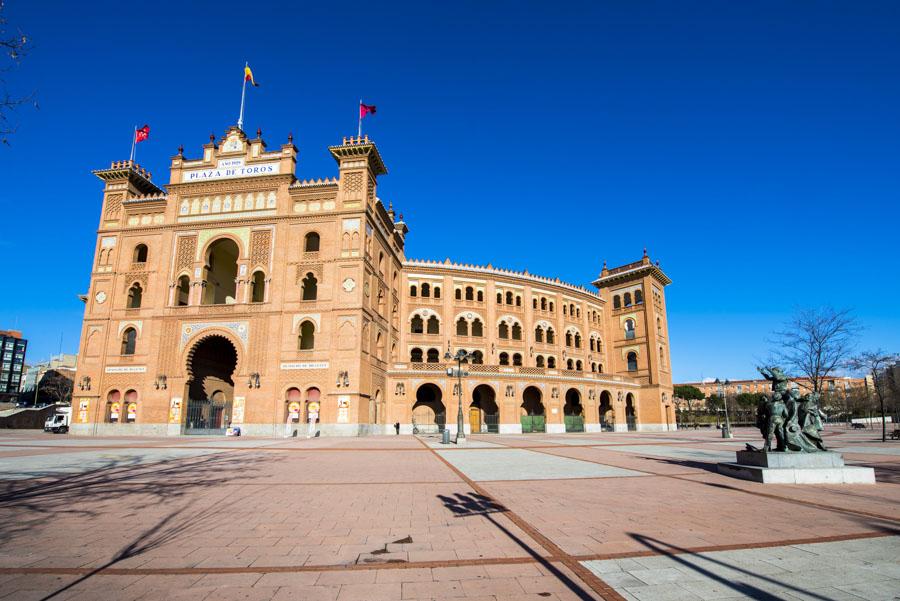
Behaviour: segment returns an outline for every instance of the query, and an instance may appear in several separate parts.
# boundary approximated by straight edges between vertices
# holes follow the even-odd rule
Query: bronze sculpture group
[[[819,406],[819,394],[811,392],[802,397],[798,390],[789,387],[789,379],[779,367],[760,367],[759,370],[765,379],[772,382],[772,395],[759,403],[757,410],[757,424],[765,440],[762,451],[767,452],[772,451],[772,438],[775,438],[777,452],[810,452],[827,451],[821,436],[824,415]],[[748,445],[751,450],[759,450]]]

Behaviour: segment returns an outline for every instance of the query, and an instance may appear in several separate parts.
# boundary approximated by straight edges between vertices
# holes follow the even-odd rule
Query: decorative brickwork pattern
[[[272,236],[272,230],[258,230],[251,232],[250,249],[250,256],[251,268],[260,266],[267,267],[269,260]]]
[[[176,257],[176,271],[180,272],[184,270],[190,270],[193,264],[196,255],[197,243],[197,236],[183,236],[178,238]]]

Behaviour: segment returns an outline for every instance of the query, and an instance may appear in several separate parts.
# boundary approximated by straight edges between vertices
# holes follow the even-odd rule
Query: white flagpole
[[[361,138],[361,133],[362,111],[362,102],[360,98],[359,102],[358,111],[358,138]]]
[[[245,101],[246,79],[246,71],[242,77],[242,90],[240,110],[239,117],[237,124],[238,128],[242,130],[243,128],[244,103]],[[248,62],[245,62],[245,69],[248,65]]]
[[[130,162],[132,162],[133,163],[135,155],[136,139],[137,126],[134,126],[133,130],[131,151],[130,156]]]

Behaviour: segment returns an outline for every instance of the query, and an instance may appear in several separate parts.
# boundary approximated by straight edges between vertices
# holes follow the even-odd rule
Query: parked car
[[[867,424],[855,422],[853,423],[852,424],[852,428],[855,429],[865,429]]]

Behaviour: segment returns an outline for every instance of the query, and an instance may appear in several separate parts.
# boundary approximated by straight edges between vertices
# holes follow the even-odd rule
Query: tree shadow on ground
[[[591,600],[595,597],[527,543],[520,538],[495,518],[495,514],[504,514],[510,511],[506,507],[487,496],[476,493],[456,493],[452,496],[438,494],[437,498],[443,502],[444,506],[460,518],[478,516],[482,516],[501,531],[567,587],[578,599]]]
[[[252,467],[265,459],[264,455],[252,455],[248,453],[218,453],[196,457],[168,459],[150,463],[142,463],[140,457],[108,460],[104,466],[82,472],[57,476],[0,482],[0,548],[4,547],[20,534],[33,535],[32,529],[46,522],[48,517],[95,517],[103,513],[101,504],[129,497],[131,509],[136,510],[171,502],[186,495],[237,479],[244,481],[254,478]]]
[[[692,571],[733,590],[738,594],[760,601],[781,601],[783,598],[750,583],[741,581],[732,575],[726,576],[711,570],[712,566],[704,567],[697,564],[708,563],[720,568],[724,568],[734,574],[742,575],[766,582],[784,590],[789,590],[809,599],[818,599],[824,601],[829,601],[829,598],[805,589],[784,583],[772,577],[762,574],[758,574],[734,564],[711,557],[708,553],[696,553],[684,548],[647,536],[635,533],[627,533],[632,538],[657,554],[667,557],[681,566],[682,571]],[[693,562],[685,558],[694,558]]]

